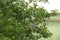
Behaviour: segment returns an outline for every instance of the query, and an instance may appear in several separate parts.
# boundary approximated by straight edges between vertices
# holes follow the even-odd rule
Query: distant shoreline
[[[46,19],[47,22],[60,22],[60,17],[58,18],[59,17],[55,18]]]

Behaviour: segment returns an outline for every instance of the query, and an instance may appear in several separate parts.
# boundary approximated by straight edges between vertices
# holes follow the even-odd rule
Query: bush
[[[29,6],[29,3],[24,1],[25,0],[0,0],[0,39],[3,40],[37,40],[37,39],[42,37],[46,38],[51,36],[53,34],[49,32],[46,27],[45,19],[50,17],[50,15],[45,9],[41,7],[37,8],[37,6],[34,2],[33,6]],[[34,34],[35,34],[35,35],[34,36]]]

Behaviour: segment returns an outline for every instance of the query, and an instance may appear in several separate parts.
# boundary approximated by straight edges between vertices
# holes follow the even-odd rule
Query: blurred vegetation
[[[47,18],[47,19],[52,15],[50,14],[54,14],[52,13],[47,12],[47,10],[46,10],[42,7],[37,8],[37,5],[35,0],[34,2],[31,0],[28,0],[30,1],[29,2],[27,2],[24,1],[26,0],[0,0],[0,40],[36,40],[42,37],[47,38],[51,36],[53,34],[50,32],[49,31],[46,27],[45,19]],[[33,28],[30,28],[29,23],[31,22],[36,25],[38,26],[39,24],[39,28],[42,30],[37,29],[37,30]],[[30,2],[31,4],[31,2],[35,3],[32,5],[34,6],[29,6],[29,3]],[[46,2],[49,0],[44,1]],[[33,34],[36,33],[36,35]],[[42,0],[40,0],[40,1],[41,1]]]

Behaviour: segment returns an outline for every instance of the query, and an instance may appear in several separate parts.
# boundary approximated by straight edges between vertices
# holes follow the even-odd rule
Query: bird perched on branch
[[[41,30],[41,28],[31,22],[30,21],[29,26],[32,30],[33,29]]]

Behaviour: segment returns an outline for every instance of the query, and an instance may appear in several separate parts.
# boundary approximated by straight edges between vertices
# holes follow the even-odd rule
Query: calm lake
[[[46,22],[48,23],[47,26],[47,27],[50,31],[50,33],[51,31],[53,35],[51,37],[43,39],[44,38],[38,39],[41,40],[60,40],[60,22]]]

